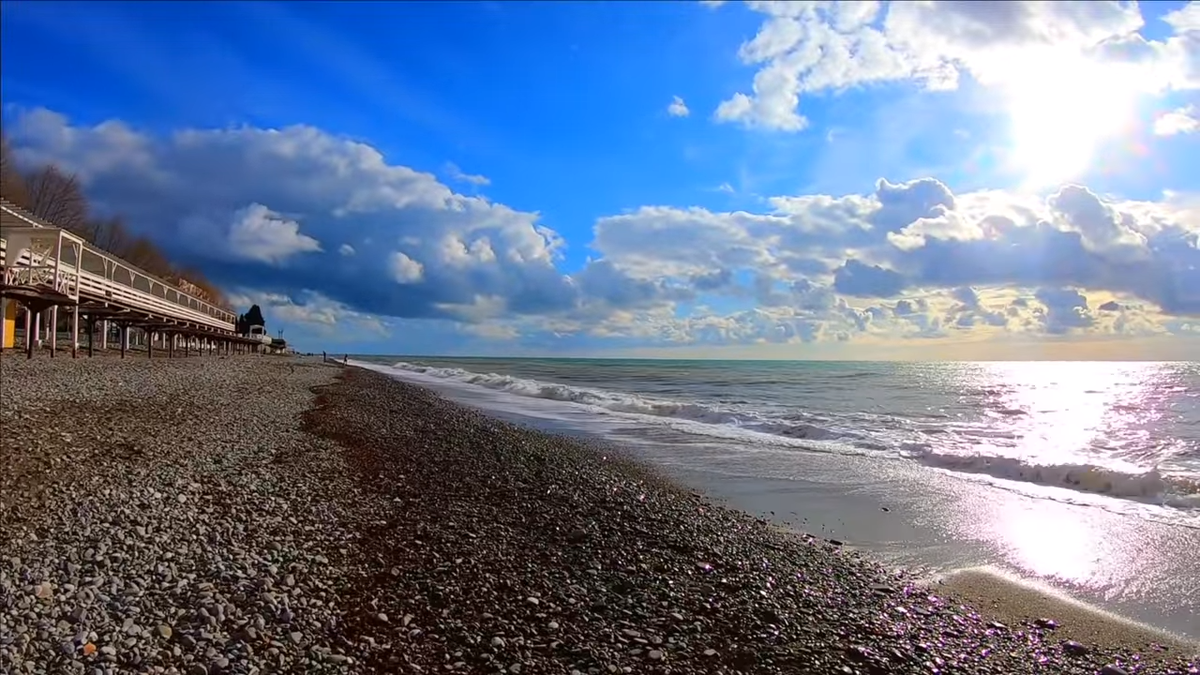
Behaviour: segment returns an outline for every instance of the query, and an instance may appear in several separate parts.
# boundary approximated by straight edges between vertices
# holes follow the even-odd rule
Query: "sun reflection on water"
[[[1146,428],[1161,415],[1161,406],[1146,405],[1155,397],[1164,395],[1162,365],[1150,363],[1027,363],[981,363],[973,388],[981,397],[986,416],[980,438],[971,440],[975,453],[1021,458],[1036,464],[1095,464],[1133,473],[1146,471],[1149,467],[1137,460],[1149,460],[1152,465],[1159,451],[1173,444],[1173,438],[1152,438]]]
[[[1195,395],[1174,376],[1168,363],[1058,363],[980,363],[961,383],[963,400],[972,399],[987,411],[977,421],[979,438],[971,439],[958,450],[979,456],[1018,459],[1025,466],[1101,467],[1134,475],[1154,472],[1176,455],[1196,452],[1194,445],[1161,432],[1163,416],[1188,417],[1194,413]],[[992,493],[987,499],[970,499],[959,503],[958,528],[963,537],[993,542],[1020,572],[1106,593],[1135,593],[1145,566],[1144,558],[1169,542],[1148,540],[1134,519],[1116,521],[1086,507],[1059,502],[1052,481],[1045,488],[1021,483],[1023,496],[1008,498]],[[1071,491],[1070,502],[1103,498]],[[1072,480],[1089,480],[1088,470],[1075,471]],[[1093,492],[1105,492],[1105,481],[1086,486]],[[1050,499],[1029,499],[1041,491]],[[1120,532],[1111,530],[1114,522],[1122,523]]]

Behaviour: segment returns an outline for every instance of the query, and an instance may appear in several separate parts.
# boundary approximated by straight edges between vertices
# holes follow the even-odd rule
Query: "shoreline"
[[[1194,656],[1200,653],[1200,642],[1150,625],[1137,622],[1074,599],[1054,589],[987,568],[959,569],[926,581],[927,588],[941,590],[976,608],[994,620],[1009,624],[1052,619],[1059,625],[1055,633],[1067,639],[1115,648],[1125,645],[1138,645],[1151,652],[1175,649]]]
[[[1072,608],[1083,605],[1189,642],[1200,640],[1194,581],[1200,571],[1187,551],[1200,544],[1199,531],[1157,520],[1147,520],[1069,500],[1065,502],[986,485],[964,476],[902,463],[877,463],[851,455],[816,452],[806,453],[757,452],[753,444],[713,442],[689,434],[646,434],[631,421],[632,431],[583,407],[498,393],[488,388],[391,368],[370,361],[351,363],[430,389],[450,399],[522,426],[626,447],[679,482],[726,505],[793,529],[846,540],[885,563],[926,575],[986,567],[1031,588],[1070,600]],[[1046,537],[1040,524],[1068,535]]]
[[[784,536],[763,520],[716,505],[612,448],[517,427],[380,374],[305,358],[3,362],[0,404],[4,434],[0,468],[25,467],[0,484],[0,543],[10,558],[0,561],[0,609],[0,630],[24,636],[0,647],[0,666],[54,673],[76,665],[160,666],[182,672],[433,672],[762,672],[916,672],[937,658],[947,673],[1095,673],[1108,665],[1132,673],[1185,673],[1192,662],[1178,645],[1150,653],[1129,632],[1115,631],[1111,645],[1066,644],[1060,632],[1023,624],[998,627],[972,609],[929,597],[928,590],[842,547],[801,536]],[[11,434],[55,427],[28,445],[16,445]],[[45,623],[46,640],[29,631],[27,611]],[[153,555],[183,549],[163,571]],[[146,406],[147,392],[168,403]]]

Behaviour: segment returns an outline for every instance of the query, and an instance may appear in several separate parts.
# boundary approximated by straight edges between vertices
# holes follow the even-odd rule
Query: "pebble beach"
[[[1195,646],[1130,630],[1094,642],[1070,631],[1065,617],[988,614],[960,598],[863,557],[846,544],[781,529],[693,494],[615,448],[514,426],[376,373],[299,357],[33,359],[6,353],[0,361],[0,672],[23,673],[554,673],[734,673],[1197,674]]]

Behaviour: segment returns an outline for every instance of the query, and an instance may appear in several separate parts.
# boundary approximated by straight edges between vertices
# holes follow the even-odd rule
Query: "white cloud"
[[[1185,5],[1181,8],[1168,13],[1162,18],[1165,22],[1173,26],[1177,32],[1181,33],[1190,32],[1200,32],[1200,3],[1193,0]]]
[[[677,117],[684,117],[689,116],[690,112],[682,97],[674,96],[672,102],[667,106],[667,111],[670,116]]]
[[[1190,105],[1160,115],[1156,120],[1154,126],[1154,134],[1161,136],[1168,136],[1192,133],[1200,131],[1200,123],[1195,106]]]
[[[803,94],[893,81],[912,80],[929,89],[954,89],[964,73],[987,85],[1027,87],[1028,81],[1055,78],[1074,77],[1077,66],[1059,75],[1047,70],[1047,63],[1075,63],[1076,59],[1104,62],[1107,75],[1103,85],[1152,90],[1200,87],[1200,39],[1194,32],[1194,5],[1168,17],[1177,34],[1163,41],[1145,41],[1137,33],[1144,23],[1136,3],[1007,2],[1003,3],[927,2],[759,2],[748,2],[749,8],[766,16],[756,36],[742,45],[738,54],[743,63],[759,66],[749,92],[738,92],[719,104],[715,113],[716,120],[785,131],[803,130],[808,122],[799,109]],[[1077,89],[1087,83],[1067,83]]]
[[[481,197],[456,193],[431,174],[388,162],[376,148],[301,125],[276,130],[251,128],[185,129],[163,137],[145,134],[113,121],[94,126],[73,126],[61,115],[41,109],[18,115],[5,129],[23,161],[52,161],[80,176],[99,210],[123,214],[135,230],[151,233],[179,259],[196,264],[224,264],[225,284],[283,293],[305,287],[365,312],[402,317],[436,317],[438,304],[467,302],[479,292],[506,296],[512,312],[553,312],[573,307],[577,293],[566,276],[555,267],[563,239],[540,223],[536,213],[519,211]],[[454,240],[474,255],[471,267],[423,266],[419,281],[409,265],[401,276],[411,282],[409,293],[379,293],[395,280],[392,251],[399,251],[414,261],[442,261],[448,240]],[[349,235],[370,246],[360,246],[353,257],[322,251],[318,242],[345,241]],[[271,276],[257,266],[284,264],[290,273]],[[276,287],[263,286],[260,279],[272,279]],[[216,243],[214,233],[232,233]],[[234,228],[229,225],[233,213],[240,214]],[[137,161],[112,160],[128,154]]]
[[[388,323],[379,317],[355,311],[344,304],[331,299],[317,292],[301,289],[293,295],[242,289],[228,295],[229,299],[241,308],[257,303],[263,311],[269,325],[284,323],[314,329],[318,336],[327,337],[340,333],[344,336],[353,332],[360,340],[363,336],[378,338],[389,334]]]
[[[455,163],[447,163],[446,168],[446,176],[453,181],[479,186],[485,186],[490,185],[491,181],[487,176],[467,174],[460,169]]]
[[[537,351],[601,344],[775,344],[928,338],[978,332],[1182,332],[1182,317],[1200,315],[1200,210],[1194,197],[1172,193],[1159,202],[1129,202],[1101,196],[1081,186],[1067,185],[1045,198],[1002,191],[956,193],[935,178],[879,183],[868,194],[776,196],[767,200],[765,213],[648,205],[595,221],[590,261],[568,272],[562,266],[563,238],[542,225],[537,214],[455,192],[428,173],[388,163],[376,149],[310,128],[189,130],[164,137],[141,134],[121,125],[74,126],[53,113],[38,111],[16,117],[7,129],[20,158],[51,159],[79,173],[98,206],[127,216],[132,226],[173,247],[171,254],[214,270],[215,280],[229,288],[251,288],[289,322],[331,326],[340,321],[418,322],[440,341],[505,337]],[[115,161],[129,147],[137,162]]]
[[[254,203],[234,213],[228,236],[229,251],[233,256],[277,265],[297,254],[322,251],[318,240],[300,233],[300,224],[288,219],[260,204]]]
[[[727,0],[699,0],[701,4],[709,8],[714,9],[718,8],[725,4]]]
[[[423,264],[414,260],[402,252],[392,252],[390,259],[390,270],[393,277],[398,283],[405,284],[411,284],[421,281],[424,277],[424,268]]]

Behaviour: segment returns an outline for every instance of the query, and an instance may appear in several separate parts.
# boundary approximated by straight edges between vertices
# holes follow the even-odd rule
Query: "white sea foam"
[[[389,369],[393,374],[414,374],[461,386],[482,388],[514,396],[583,406],[596,413],[635,418],[646,424],[664,424],[685,433],[745,443],[847,454],[878,456],[882,459],[915,461],[932,468],[995,479],[1062,488],[1184,509],[1200,509],[1200,477],[1166,473],[1157,468],[1128,465],[1118,468],[1083,462],[1038,461],[1028,458],[1003,455],[993,441],[1013,438],[1013,433],[984,426],[971,427],[955,426],[953,421],[914,423],[899,416],[865,416],[846,424],[816,423],[787,414],[788,419],[763,412],[700,402],[650,397],[632,393],[522,378],[510,375],[398,362]],[[1012,417],[1023,411],[1001,408],[999,414]],[[956,443],[940,440],[954,435]]]

